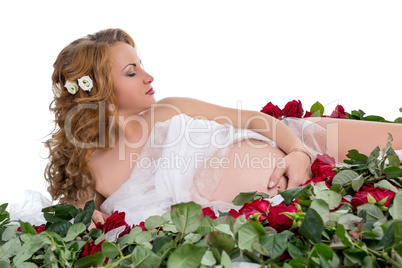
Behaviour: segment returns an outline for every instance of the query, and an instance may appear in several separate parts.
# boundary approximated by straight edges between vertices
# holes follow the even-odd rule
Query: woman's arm
[[[163,121],[179,113],[183,113],[196,118],[210,120],[214,120],[219,124],[227,123],[236,128],[246,128],[259,133],[276,142],[279,148],[283,150],[287,155],[284,160],[276,169],[270,179],[274,184],[269,187],[275,187],[282,175],[286,173],[289,179],[288,189],[296,187],[310,178],[311,171],[310,166],[311,164],[308,151],[302,142],[291,129],[279,120],[267,114],[256,111],[246,110],[242,110],[220,106],[192,98],[176,97],[170,97],[159,100],[153,109],[160,109],[159,113],[153,113],[157,116],[167,117],[163,119],[156,120]]]

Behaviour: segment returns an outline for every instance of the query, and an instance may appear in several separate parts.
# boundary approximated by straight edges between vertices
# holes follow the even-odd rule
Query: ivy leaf
[[[322,233],[324,229],[324,225],[323,221],[321,217],[314,209],[310,208],[308,208],[306,215],[299,229],[299,233],[310,240],[314,243],[319,243],[322,241],[321,238]]]
[[[318,101],[312,105],[310,109],[310,111],[313,117],[321,117],[324,113],[324,106],[320,103]]]
[[[185,235],[189,233],[193,232],[197,230],[201,223],[203,218],[203,214],[201,206],[192,201],[187,203],[182,203],[176,204],[171,206],[171,218],[176,227],[178,231]]]
[[[195,267],[199,267],[203,256],[205,253],[207,249],[207,247],[199,247],[195,245],[191,244],[184,244],[176,249],[169,257],[167,261],[167,267],[170,268],[180,268]]]
[[[284,233],[279,233],[279,234],[260,236],[259,241],[264,248],[267,249],[270,254],[271,259],[275,259],[280,257],[285,251],[287,247],[287,235]]]

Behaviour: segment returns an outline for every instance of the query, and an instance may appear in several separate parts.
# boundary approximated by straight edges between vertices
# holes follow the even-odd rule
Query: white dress
[[[100,209],[107,214],[111,214],[115,211],[126,212],[126,221],[130,224],[138,224],[153,215],[161,215],[170,210],[172,204],[193,201],[204,207],[212,207],[215,213],[228,211],[232,208],[240,209],[231,203],[207,200],[205,193],[213,191],[219,180],[222,169],[205,168],[213,158],[221,159],[227,155],[230,144],[249,138],[261,140],[272,146],[277,147],[276,143],[262,135],[248,129],[237,129],[228,123],[220,124],[215,121],[196,119],[185,114],[179,114],[164,122],[156,123],[138,159],[130,177],[119,189],[105,200]],[[326,143],[326,130],[318,125],[306,120],[295,118],[286,118],[282,121],[291,128],[307,146],[311,153],[314,161],[315,156],[323,151]]]

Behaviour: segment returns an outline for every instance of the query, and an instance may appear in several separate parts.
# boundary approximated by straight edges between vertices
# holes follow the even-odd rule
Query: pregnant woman
[[[241,192],[253,191],[266,192],[271,198],[280,189],[294,188],[311,178],[310,166],[317,153],[327,153],[342,161],[349,148],[357,148],[365,154],[386,139],[388,131],[394,135],[394,148],[402,148],[401,125],[381,123],[354,122],[350,120],[316,119],[307,120],[290,118],[281,121],[261,112],[232,109],[189,98],[169,97],[156,102],[152,85],[153,77],[144,70],[133,40],[127,33],[119,29],[107,29],[74,41],[62,50],[55,61],[52,79],[55,97],[49,107],[55,114],[56,127],[46,145],[49,149],[49,161],[44,174],[49,184],[48,189],[53,199],[81,207],[96,194],[96,209],[92,223],[101,222],[115,210],[126,212],[126,220],[130,223],[138,223],[150,216],[167,212],[174,203],[194,201],[204,206],[211,206],[215,210],[225,211],[233,207],[232,199]],[[358,131],[370,130],[365,140],[358,140]]]

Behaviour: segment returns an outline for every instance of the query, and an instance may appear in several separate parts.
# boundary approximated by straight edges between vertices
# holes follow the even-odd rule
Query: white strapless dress
[[[218,211],[227,212],[232,208],[240,209],[231,203],[208,200],[206,193],[210,193],[218,183],[222,169],[216,168],[206,168],[212,159],[216,161],[226,156],[230,145],[244,139],[255,139],[264,141],[273,147],[277,147],[276,143],[259,133],[246,129],[237,129],[228,123],[220,124],[215,121],[196,119],[185,114],[179,114],[164,122],[156,123],[138,159],[130,177],[120,188],[105,200],[100,209],[107,214],[111,214],[115,211],[126,212],[126,221],[130,224],[138,224],[153,215],[161,215],[170,210],[171,206],[178,203],[193,201],[204,207],[211,207],[218,215]],[[295,118],[285,118],[282,122],[289,126],[303,141],[311,153],[314,161],[317,154],[323,152],[326,142],[326,130],[318,125],[307,120]]]

